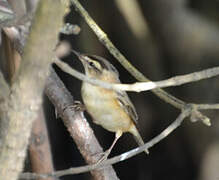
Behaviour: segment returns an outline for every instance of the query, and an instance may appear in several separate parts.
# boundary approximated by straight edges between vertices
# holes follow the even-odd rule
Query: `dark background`
[[[130,1],[137,3],[141,9],[137,9],[142,15],[143,21],[139,19],[139,16],[132,12],[127,13],[135,19],[131,23],[136,23],[136,27],[143,24],[143,29],[137,33],[131,28],[127,18],[121,10],[118,1],[98,0],[81,0],[81,2],[100,27],[104,30],[115,45],[127,58],[138,69],[151,80],[161,80],[177,75],[189,73],[219,65],[219,0],[193,0],[189,1],[179,0],[149,0],[145,1],[123,0],[119,0],[124,4],[131,6]],[[113,165],[117,174],[120,179],[153,180],[157,180],[161,179],[168,180],[207,180],[219,179],[218,164],[219,166],[219,151],[218,132],[219,124],[217,111],[208,111],[203,112],[210,117],[213,125],[209,128],[200,122],[192,123],[187,118],[178,129],[165,139],[150,149],[150,154],[148,156],[143,153],[136,156],[123,162]],[[157,135],[176,119],[180,111],[161,100],[150,92],[142,92],[140,93],[129,93],[139,115],[139,130],[145,142]],[[45,110],[48,114],[48,125],[52,148],[54,162],[56,170],[83,165],[85,164],[77,148],[60,119],[56,119],[54,113],[54,108],[45,96]],[[122,82],[127,83],[135,82],[135,80],[109,53],[106,49],[98,40],[95,35],[73,8],[66,18],[66,22],[77,24],[81,27],[81,33],[78,35],[60,35],[60,40],[68,40],[71,44],[72,48],[81,52],[98,55],[108,59],[120,71],[120,78]],[[184,85],[179,87],[167,88],[165,90],[177,97],[187,102],[198,103],[217,103],[219,99],[218,82],[218,77]],[[81,100],[80,91],[80,81],[64,73],[55,66],[56,71],[76,100]],[[111,144],[115,135],[94,124],[88,114],[86,114],[90,123],[94,130],[97,138],[104,149],[107,149]],[[130,134],[125,134],[117,143],[110,157],[127,151],[137,146],[133,138]],[[82,65],[72,54],[63,59],[78,70],[83,71]],[[63,180],[76,179],[92,179],[88,172],[86,174],[62,177]]]

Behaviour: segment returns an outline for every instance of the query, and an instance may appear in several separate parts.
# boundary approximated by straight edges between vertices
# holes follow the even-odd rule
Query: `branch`
[[[78,0],[70,0],[73,5],[93,31],[96,35],[100,41],[109,51],[130,73],[131,74],[138,80],[144,82],[151,81],[146,77],[133,66],[120,52],[113,44],[102,30],[90,16],[86,10],[82,7]],[[182,110],[184,109],[187,103],[175,97],[163,90],[159,88],[151,90],[153,93],[166,102],[179,109]],[[199,115],[200,119],[198,120],[204,121],[202,122],[207,125],[211,124],[209,118],[203,115],[199,112],[197,112],[200,116]],[[156,2],[152,1],[150,1],[154,3]],[[159,3],[157,3],[158,5],[159,7]],[[162,6],[165,7],[167,6]]]
[[[198,110],[204,110],[215,109],[219,109],[219,104],[192,104],[194,107],[195,108]]]
[[[95,79],[90,78],[83,74],[70,67],[69,65],[63,62],[56,58],[52,60],[65,72],[81,80],[104,88],[116,90],[120,90],[135,91],[139,92],[139,90],[135,90],[136,86],[140,89],[141,88],[145,86],[143,85],[149,86],[151,89],[152,85],[154,87],[161,85],[165,86],[170,85],[180,85],[187,82],[190,82],[190,79],[193,79],[193,81],[197,81],[203,79],[204,79],[218,75],[218,67],[213,68],[193,73],[187,75],[177,76],[163,81],[155,82],[151,82],[130,84],[115,84],[109,83]],[[201,121],[206,125],[210,127],[211,123],[209,118],[198,111],[197,110],[202,108],[207,110],[207,106],[204,108],[204,106],[198,106],[193,104],[193,107],[196,108],[195,115],[190,118],[192,122]],[[211,105],[211,109],[218,109],[218,105]],[[181,108],[184,109],[186,105],[186,104]],[[165,93],[167,92],[163,91],[161,92]]]
[[[83,114],[80,110],[77,110],[78,107],[74,106],[73,97],[53,70],[52,69],[51,74],[46,83],[45,90],[46,94],[50,100],[54,105],[59,115],[62,119],[65,125],[83,157],[88,164],[95,164],[100,158],[100,153],[103,153],[103,150],[96,138],[93,131],[89,125]],[[112,166],[110,166],[96,171],[92,171],[91,173],[96,180],[108,179],[119,180]]]
[[[86,10],[82,7],[78,0],[70,0],[70,1],[83,18],[93,31],[96,35],[100,41],[109,51],[130,73],[131,74],[138,80],[144,82],[151,81],[146,77],[133,66],[120,52],[113,44],[102,30],[95,22],[90,16]],[[182,110],[185,108],[186,104],[185,102],[175,97],[163,90],[159,88],[152,90],[153,93],[166,102],[179,109]],[[199,112],[202,117],[200,120],[202,121],[203,118],[205,119],[209,119],[207,117],[203,115]],[[202,122],[204,123],[206,122],[204,121]]]
[[[20,177],[24,179],[34,179],[38,178],[55,177],[59,177],[72,174],[77,174],[87,172],[96,169],[100,169],[106,166],[110,165],[123,161],[132,157],[142,152],[146,149],[153,147],[156,144],[162,140],[175,130],[178,126],[179,127],[184,119],[189,116],[192,111],[193,110],[191,106],[187,106],[187,108],[182,111],[175,121],[171,124],[163,131],[158,135],[149,141],[149,142],[142,146],[129,151],[120,155],[116,156],[98,164],[92,165],[83,166],[75,168],[69,168],[71,169],[57,171],[53,173],[49,174],[45,174],[27,173],[23,173]]]
[[[43,110],[43,106],[41,106],[38,112],[37,117],[33,124],[30,140],[29,147],[29,154],[31,165],[32,172],[39,173],[47,173],[54,172],[53,162],[52,157],[48,135],[45,116]],[[47,180],[55,180],[55,178],[47,178],[49,179],[44,179]],[[43,179],[38,179],[41,180]]]
[[[128,70],[130,74],[131,74],[138,80],[144,82],[151,81],[146,77],[131,64],[120,52],[113,44],[109,39],[105,33],[103,31],[90,16],[86,10],[82,7],[78,0],[70,0],[73,5],[93,31],[95,33],[99,40],[109,51],[123,66],[124,68]],[[169,94],[163,90],[158,88],[158,89],[153,90],[151,91],[163,100],[168,103],[179,109],[182,109],[186,103],[179,99]]]
[[[127,91],[133,91],[138,92],[151,90],[157,88],[162,88],[167,87],[176,86],[201,80],[210,78],[219,75],[219,67],[210,68],[205,70],[184,75],[176,76],[165,80],[154,82],[156,81],[144,82],[138,82],[131,84],[123,84],[107,83],[106,81],[102,81],[97,79],[91,78],[79,72],[72,68],[67,64],[60,60],[56,58],[52,61],[57,65],[65,72],[75,77],[80,80],[85,81],[94,85],[95,85],[108,89],[118,90]]]
[[[0,105],[2,112],[1,117],[0,136],[1,140],[0,155],[0,177],[2,177],[6,180],[16,180],[23,167],[24,159],[26,155],[26,150],[31,131],[32,124],[36,116],[42,101],[42,95],[45,81],[48,75],[48,71],[51,63],[50,59],[54,56],[52,50],[53,49],[57,40],[58,30],[61,25],[64,14],[64,9],[59,0],[48,0],[46,1],[40,1],[35,18],[26,47],[25,48],[22,63],[13,84],[12,84],[10,96],[2,103]],[[42,29],[44,30],[42,35]]]

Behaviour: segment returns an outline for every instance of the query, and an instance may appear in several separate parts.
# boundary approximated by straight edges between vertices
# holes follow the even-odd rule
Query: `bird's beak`
[[[79,58],[81,55],[82,54],[72,49],[70,50]]]
[[[71,51],[75,54],[82,63],[86,61],[85,56],[86,55],[81,54],[81,53],[76,51],[72,49]]]

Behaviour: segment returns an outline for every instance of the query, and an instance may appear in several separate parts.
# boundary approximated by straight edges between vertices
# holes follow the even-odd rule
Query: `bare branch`
[[[73,97],[53,70],[52,70],[50,76],[47,81],[45,89],[46,94],[54,105],[57,111],[59,116],[63,119],[63,121],[71,136],[74,140],[77,146],[83,157],[88,164],[93,164],[97,162],[100,158],[100,153],[103,153],[103,150],[96,138],[93,131],[89,125],[82,112],[77,108],[79,107],[74,105]],[[115,172],[111,166],[100,169],[102,170],[91,171],[91,173],[96,180],[108,180],[106,179],[117,180],[118,178]]]
[[[219,109],[219,104],[192,104],[194,107],[195,108],[198,110],[204,110],[215,109]]]
[[[150,81],[147,77],[146,77],[131,64],[125,57],[114,45],[103,31],[96,23],[91,17],[88,13],[81,5],[78,0],[70,0],[73,5],[93,31],[95,33],[99,40],[109,51],[130,73],[131,74],[139,81],[145,82]],[[179,99],[169,94],[163,90],[158,88],[151,91],[163,100],[168,103],[179,109],[182,109],[186,103]]]
[[[120,162],[132,157],[142,152],[146,149],[150,148],[159,142],[166,137],[171,133],[178,127],[179,127],[184,119],[189,116],[192,110],[191,106],[187,106],[187,108],[180,113],[180,114],[175,121],[171,124],[163,131],[158,135],[149,141],[149,142],[142,146],[129,151],[120,155],[116,156],[98,164],[83,166],[75,168],[69,168],[71,169],[57,171],[53,173],[49,174],[45,174],[27,173],[23,173],[20,177],[25,179],[29,179],[44,178],[52,176],[59,177],[72,174],[77,174],[87,172],[96,169],[100,169],[106,166]]]
[[[48,75],[48,71],[51,63],[50,59],[52,58],[53,54],[52,49],[54,48],[58,33],[59,28],[61,25],[64,14],[64,9],[59,0],[48,0],[46,1],[40,1],[30,35],[28,39],[27,46],[25,47],[23,59],[22,63],[12,86],[10,95],[4,103],[0,104],[0,108],[2,109],[1,120],[1,128],[0,133],[1,142],[0,153],[0,177],[4,177],[4,180],[16,180],[22,169],[27,147],[32,125],[42,101],[42,95],[45,81]],[[42,29],[44,29],[43,36],[42,33]]]
[[[114,45],[103,31],[90,16],[86,10],[82,7],[78,0],[70,0],[70,1],[83,18],[93,31],[95,33],[99,40],[109,51],[135,78],[140,81],[145,82],[149,81],[150,80],[146,77],[139,71],[126,59],[124,55],[120,53],[120,52]],[[185,107],[187,103],[175,97],[163,90],[159,88],[155,89],[153,89],[152,92],[164,101],[181,110],[183,110]],[[203,115],[199,112],[201,115],[201,117],[206,117],[203,119],[208,119],[207,117]],[[202,121],[203,118],[199,119]]]
[[[142,82],[131,84],[118,84],[108,83],[104,81],[101,81],[96,79],[90,78],[83,74],[70,67],[69,65],[63,62],[56,58],[52,60],[65,72],[81,80],[104,88],[116,90],[137,91],[137,92],[141,91],[138,89],[149,89],[153,87],[160,86],[164,86],[171,85],[169,86],[177,85],[181,85],[181,84],[208,78],[218,75],[219,71],[219,68],[217,67],[185,75],[179,76],[174,77],[166,80],[155,82],[150,82],[140,83]],[[204,108],[204,106],[200,106],[199,108],[196,108],[196,106],[192,106],[197,109],[196,110],[193,114],[195,114],[196,115],[192,116],[191,121],[194,122],[201,120],[205,125],[210,126],[211,124],[210,119],[198,111],[197,110],[200,109],[207,109],[207,106]],[[214,105],[214,108],[212,105],[210,109],[218,109],[218,105]],[[165,90],[161,92],[165,93]],[[182,109],[184,108],[183,106]]]
[[[55,58],[54,61],[63,71],[75,77],[80,80],[85,81],[94,85],[100,86],[104,88],[109,89],[127,91],[133,91],[138,92],[151,90],[157,88],[162,88],[167,87],[176,86],[197,81],[210,78],[219,75],[219,67],[210,68],[205,70],[184,75],[176,76],[165,80],[154,82],[156,81],[144,82],[138,82],[131,84],[118,84],[108,83],[104,81],[99,80],[87,77],[87,76],[79,72],[72,68],[67,64]]]
[[[46,125],[46,121],[45,116],[43,110],[43,106],[41,106],[38,112],[37,117],[33,124],[32,130],[29,147],[29,153],[31,164],[31,166],[32,172],[39,173],[47,173],[54,172],[52,157],[50,146]],[[56,180],[53,178],[47,178],[49,179],[44,179],[47,180]],[[38,180],[43,180],[41,179],[40,179]]]

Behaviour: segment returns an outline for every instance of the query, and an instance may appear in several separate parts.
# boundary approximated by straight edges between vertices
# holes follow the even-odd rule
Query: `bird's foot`
[[[84,105],[79,101],[74,101],[74,104],[70,106],[72,107],[70,108],[73,108],[77,111],[85,111],[86,109]]]
[[[97,161],[96,165],[102,162],[106,161],[110,153],[110,150],[108,150],[104,152],[98,154],[99,157],[100,155],[100,159]]]

